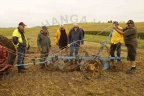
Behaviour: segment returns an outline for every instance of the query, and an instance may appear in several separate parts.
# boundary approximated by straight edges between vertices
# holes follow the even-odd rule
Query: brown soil
[[[144,67],[143,60],[143,56],[144,52],[143,51],[139,51],[137,57],[137,73],[132,75],[125,74],[125,71],[130,68],[129,62],[125,60],[123,61],[124,65],[124,69],[120,71],[117,72],[113,72],[108,70],[102,71],[102,73],[101,78],[96,79],[88,80],[84,77],[80,71],[76,71],[68,72],[69,71],[64,72],[59,70],[54,70],[52,71],[45,68],[43,69],[38,68],[41,66],[37,65],[27,66],[25,67],[29,69],[23,74],[18,74],[17,72],[17,68],[13,68],[13,69],[9,71],[9,74],[0,76],[0,96],[143,96],[144,94],[144,70],[143,72]],[[38,53],[36,47],[35,49],[31,49],[29,53]],[[40,55],[36,55],[32,57],[37,57]],[[26,60],[26,62],[31,62],[30,60]]]

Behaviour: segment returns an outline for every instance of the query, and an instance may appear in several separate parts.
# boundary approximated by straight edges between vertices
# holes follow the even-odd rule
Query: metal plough
[[[0,35],[0,71],[3,71],[7,69],[11,68],[15,66],[23,66],[32,65],[41,64],[45,64],[46,68],[50,69],[48,70],[53,70],[58,69],[64,71],[69,71],[80,70],[84,76],[85,77],[88,79],[101,77],[102,70],[106,70],[107,69],[111,66],[111,62],[110,62],[113,58],[116,62],[119,59],[123,59],[126,57],[110,57],[109,55],[109,51],[107,46],[106,45],[109,40],[111,36],[113,31],[112,31],[106,39],[105,42],[101,43],[100,42],[101,46],[100,48],[96,54],[91,56],[89,54],[86,50],[82,52],[85,54],[82,56],[60,56],[56,54],[51,55],[46,58],[31,58],[31,63],[25,64],[18,64],[14,65],[16,57],[17,57],[16,50],[13,44],[10,40],[5,37]],[[101,53],[104,48],[106,48],[108,55],[107,57],[103,57],[102,58]],[[45,59],[45,61],[43,62],[38,62],[36,61],[41,59]],[[71,61],[74,60],[76,64],[70,64],[70,60]],[[76,41],[72,43],[75,43],[79,41]]]

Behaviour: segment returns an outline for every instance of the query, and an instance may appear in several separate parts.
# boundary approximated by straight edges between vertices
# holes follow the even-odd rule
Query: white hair
[[[60,28],[63,28],[65,26],[62,24],[61,23]]]
[[[77,26],[78,28],[78,24],[76,23],[74,23],[73,26]]]

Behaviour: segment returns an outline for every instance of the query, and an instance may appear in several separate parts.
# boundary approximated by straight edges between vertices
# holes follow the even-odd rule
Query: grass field
[[[109,31],[110,33],[111,29],[111,23],[81,23],[78,25],[86,31]],[[30,28],[26,28],[25,31],[25,32],[28,38],[33,38],[37,37],[38,32],[41,30],[41,27],[34,27]],[[12,38],[12,33],[15,28],[0,28],[0,34],[5,36],[9,38]],[[94,36],[87,35],[86,38],[87,39],[91,41],[94,40],[99,42],[103,42],[101,41],[107,37],[104,36],[99,36],[95,35],[97,36],[93,35]],[[135,23],[136,28],[137,26],[137,31],[140,32],[144,33],[144,22],[139,22]],[[49,26],[48,29],[50,33],[50,34],[52,38],[58,28],[60,27],[58,26]],[[138,38],[139,43],[139,47],[143,47],[144,45],[144,40]],[[71,24],[66,24],[65,27],[68,31],[69,30],[71,29],[73,25]],[[126,27],[126,24],[125,23],[120,23],[120,26],[124,27],[122,28]],[[53,37],[52,40],[53,42]]]
[[[110,31],[111,29],[111,25],[113,24],[109,23],[81,23],[78,25],[86,31]],[[0,28],[0,34],[4,35],[5,36],[11,37],[11,35],[13,31],[15,28]],[[27,35],[29,35],[34,32],[38,32],[41,28],[35,27],[31,27],[33,28],[26,28],[25,31]],[[140,32],[144,32],[144,22],[136,22],[135,25],[139,33]],[[49,30],[51,33],[55,32],[58,28],[60,26],[55,25],[57,26],[49,26]],[[65,28],[69,30],[71,29],[73,25],[71,24],[65,24]],[[124,23],[120,23],[120,26],[124,28],[125,26],[126,28],[126,24]]]
[[[124,60],[123,59],[124,66],[123,70],[121,70],[117,72],[112,72],[108,70],[103,71],[102,73],[102,77],[98,79],[89,80],[85,79],[81,72],[80,71],[68,72],[63,72],[59,70],[53,70],[51,71],[45,68],[46,69],[39,69],[39,65],[26,66],[28,69],[25,74],[19,74],[17,73],[17,69],[16,67],[12,69],[8,75],[0,75],[0,96],[143,96],[144,94],[144,74],[144,70],[143,72],[144,67],[143,63],[144,59],[143,55],[144,53],[143,49],[144,47],[144,40],[139,40],[139,45],[137,57],[137,73],[133,75],[129,75],[125,74],[125,71],[130,68],[130,65],[128,61]],[[100,46],[99,42],[104,42],[107,37],[106,36],[92,35],[85,35],[85,41],[86,39],[84,46],[80,50],[80,54],[84,50],[88,51],[92,56],[94,54],[99,50]],[[26,32],[27,37],[30,38],[29,40],[31,47],[29,51],[32,54],[25,58],[25,63],[27,63],[31,62],[30,58],[37,57],[39,57],[39,52],[37,48],[36,41],[37,35],[39,32],[41,28],[26,28],[25,32]],[[96,23],[96,24],[92,23],[89,23],[85,24],[79,24],[84,30],[91,31],[99,30],[103,31],[105,28],[107,32],[111,30],[110,26],[111,24]],[[50,53],[50,55],[54,52],[59,50],[54,41],[54,35],[56,31],[58,28],[58,26],[50,26],[49,29],[51,39],[52,43],[52,47]],[[11,35],[14,29],[12,28],[1,29],[3,28],[0,29],[0,34],[5,36],[11,39]],[[138,27],[138,32],[144,32],[144,23],[136,23],[137,29]],[[122,50],[122,51],[121,55],[126,57],[127,53],[126,52],[126,48],[123,43]],[[103,56],[107,56],[107,54],[106,49],[104,49],[101,55]],[[72,26],[72,24],[68,24],[64,26],[69,30]],[[119,24],[124,28],[125,24]],[[109,47],[110,45],[110,41],[107,45]]]

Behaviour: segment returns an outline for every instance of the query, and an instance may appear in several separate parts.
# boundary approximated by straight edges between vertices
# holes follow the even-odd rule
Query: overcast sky
[[[144,21],[144,0],[0,0],[0,27],[15,27],[17,26],[19,22],[23,21],[29,27],[35,26],[50,25],[61,23],[65,23],[82,22],[92,22],[96,21],[96,22],[100,21],[105,22],[109,20],[126,21],[130,19],[132,19],[137,22],[139,22]]]

